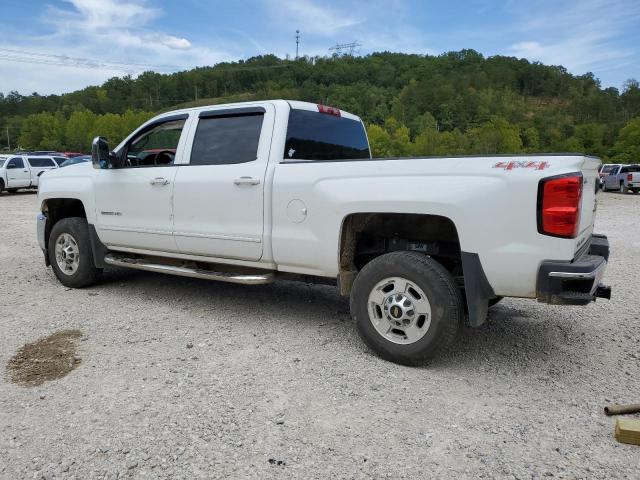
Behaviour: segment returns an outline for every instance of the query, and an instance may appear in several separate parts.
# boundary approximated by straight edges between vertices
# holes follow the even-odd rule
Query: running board
[[[275,276],[273,272],[243,274],[228,272],[219,272],[201,269],[175,266],[150,262],[144,259],[139,259],[111,254],[107,254],[104,259],[105,263],[112,266],[118,266],[148,271],[202,279],[221,281],[231,283],[250,285],[268,284],[274,282]]]

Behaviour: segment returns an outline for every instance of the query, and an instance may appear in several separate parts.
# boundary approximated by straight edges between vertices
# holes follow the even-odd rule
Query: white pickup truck
[[[14,193],[21,189],[33,189],[38,188],[39,178],[45,171],[58,168],[58,164],[55,158],[50,156],[26,155],[4,155],[0,157],[0,193],[5,189],[10,193]]]
[[[94,140],[92,162],[45,173],[39,187],[38,239],[46,260],[64,286],[82,288],[95,282],[104,267],[115,266],[244,284],[265,284],[280,278],[337,284],[342,295],[350,297],[351,311],[362,339],[383,358],[405,364],[422,363],[448,347],[465,317],[473,327],[484,323],[489,306],[505,296],[532,298],[544,303],[585,305],[599,297],[610,298],[610,289],[601,284],[609,253],[607,237],[593,234],[599,159],[575,154],[518,156],[372,159],[365,130],[360,118],[336,108],[302,102],[278,100],[187,109],[158,115],[137,129],[111,152],[102,136]]]

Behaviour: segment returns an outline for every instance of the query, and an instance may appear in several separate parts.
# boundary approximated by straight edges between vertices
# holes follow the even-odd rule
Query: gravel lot
[[[488,323],[479,329],[463,331],[455,352],[424,368],[405,368],[373,357],[360,342],[348,312],[348,302],[330,287],[282,282],[267,286],[248,287],[124,270],[109,271],[100,285],[86,290],[66,290],[44,265],[35,236],[36,195],[30,193],[11,195],[0,196],[0,362],[0,478],[367,478],[541,478],[640,478],[640,447],[618,444],[612,436],[614,421],[601,413],[605,402],[640,402],[640,329],[638,299],[640,288],[640,195],[601,194],[596,231],[609,235],[613,253],[605,280],[613,286],[613,299],[582,307],[553,307],[522,300],[507,300],[492,309]],[[10,383],[4,366],[22,345],[67,328],[83,332],[78,345],[79,367],[63,378],[30,388]]]

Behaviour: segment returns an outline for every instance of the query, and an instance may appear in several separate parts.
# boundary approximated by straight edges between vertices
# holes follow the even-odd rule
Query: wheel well
[[[87,218],[83,203],[79,199],[65,198],[58,198],[54,199],[50,199],[43,202],[41,209],[47,216],[47,226],[45,234],[45,240],[48,242],[49,235],[52,228],[57,222],[65,218],[76,217]]]
[[[340,242],[340,262],[339,279],[341,294],[348,295],[356,275],[368,262],[381,255],[393,251],[416,251],[430,255],[451,272],[458,282],[462,283],[462,267],[460,245],[457,230],[454,224],[449,218],[437,215],[386,213],[356,213],[346,217],[343,223]]]

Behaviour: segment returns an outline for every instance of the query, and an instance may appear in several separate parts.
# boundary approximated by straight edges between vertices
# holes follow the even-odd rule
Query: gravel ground
[[[0,478],[380,478],[640,478],[640,447],[618,444],[612,436],[614,420],[602,415],[604,402],[640,402],[640,328],[638,308],[640,246],[639,195],[601,194],[596,231],[609,235],[613,253],[605,280],[613,286],[613,299],[582,307],[555,307],[510,298],[493,308],[488,323],[479,329],[465,329],[452,353],[423,368],[402,367],[376,358],[360,342],[348,312],[348,303],[331,287],[281,282],[268,286],[248,287],[124,270],[108,272],[100,285],[84,290],[66,290],[44,266],[35,236],[36,196],[29,193],[0,197],[0,362]],[[66,377],[31,388],[10,384],[3,368],[22,345],[64,329],[79,329],[83,335],[77,345],[81,364]]]

